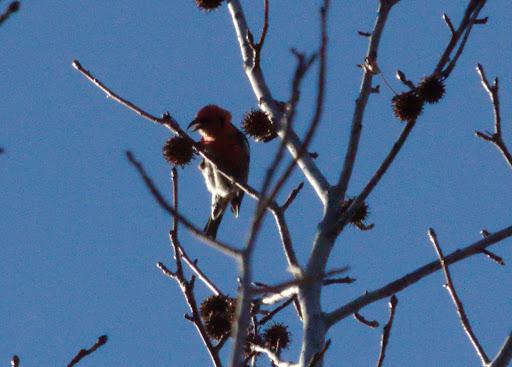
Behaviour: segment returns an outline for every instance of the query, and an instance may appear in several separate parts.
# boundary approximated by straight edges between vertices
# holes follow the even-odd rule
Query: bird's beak
[[[190,131],[194,132],[201,128],[202,126],[202,124],[200,120],[196,119],[194,119],[189,125],[187,128],[187,131],[191,129],[192,127],[192,130]]]

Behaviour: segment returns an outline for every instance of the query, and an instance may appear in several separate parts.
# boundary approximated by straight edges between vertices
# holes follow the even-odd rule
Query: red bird
[[[247,183],[250,159],[250,149],[248,141],[244,134],[231,123],[231,113],[215,105],[208,105],[200,110],[187,128],[199,132],[202,137],[200,144],[213,159],[221,170],[243,183]],[[217,231],[227,206],[231,202],[231,210],[237,218],[244,193],[223,176],[211,163],[203,159],[199,166],[205,179],[207,187],[212,195],[211,214],[203,232],[216,239]]]

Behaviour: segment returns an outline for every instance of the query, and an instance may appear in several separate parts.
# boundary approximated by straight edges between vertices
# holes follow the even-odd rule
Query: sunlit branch
[[[273,97],[265,81],[261,68],[253,68],[253,52],[247,39],[248,29],[246,22],[244,13],[239,0],[232,0],[228,2],[228,8],[231,14],[234,25],[241,50],[245,70],[257,99],[262,109],[269,114],[273,121],[278,127],[280,136],[283,137],[286,129],[286,121],[282,120],[283,114]],[[308,180],[317,193],[321,200],[325,203],[327,199],[327,193],[329,186],[327,181],[310,156],[306,154],[297,160],[300,167]],[[291,154],[296,158],[302,144],[295,132],[291,131],[288,135],[287,147]]]
[[[373,74],[369,72],[365,72],[363,77],[359,95],[356,101],[355,109],[353,115],[350,135],[344,162],[343,168],[336,187],[336,195],[341,199],[345,197],[348,186],[352,173],[357,154],[362,128],[362,123],[365,109],[371,90]],[[381,37],[390,11],[394,4],[387,1],[381,1],[379,7],[378,14],[374,28],[373,28],[366,57],[372,60],[376,60]]]
[[[390,310],[390,315],[387,324],[384,326],[383,331],[381,343],[381,348],[379,357],[377,367],[381,367],[383,363],[385,356],[386,349],[388,344],[391,330],[398,301],[397,296],[393,295],[390,300],[389,304]]]
[[[504,142],[502,137],[500,108],[499,95],[499,89],[498,78],[495,78],[492,87],[489,83],[487,79],[482,65],[478,64],[477,66],[477,70],[481,78],[482,84],[489,95],[493,105],[495,124],[495,131],[493,134],[489,133],[483,133],[478,131],[474,132],[477,136],[495,145],[500,151],[512,169],[512,156]]]
[[[461,54],[464,48],[464,46],[469,36],[472,26],[476,19],[480,11],[486,3],[486,0],[469,0],[463,17],[456,31],[446,15],[442,15],[450,30],[451,34],[451,38],[442,55],[432,75],[441,75],[446,78],[451,72],[455,66],[457,60]],[[464,37],[460,44],[455,56],[456,57],[451,58],[451,54],[459,42],[460,39],[465,32]],[[443,70],[448,63],[448,65],[444,71]]]
[[[441,269],[440,262],[436,260],[410,273],[405,276],[382,287],[376,290],[366,293],[353,301],[327,314],[326,318],[328,327],[333,325],[364,307],[377,301],[391,296],[409,287],[420,280],[433,273]],[[457,250],[445,257],[445,262],[449,265],[457,262],[476,254],[481,254],[481,250],[505,239],[512,236],[512,225],[460,250]]]
[[[283,361],[273,352],[267,348],[262,347],[257,345],[252,345],[251,348],[255,351],[257,352],[266,354],[268,357],[276,367],[298,367],[299,365],[294,363]]]
[[[474,333],[468,318],[465,312],[463,305],[458,296],[454,286],[448,266],[443,255],[443,253],[438,243],[437,236],[434,230],[431,227],[428,232],[431,241],[439,258],[439,261],[445,275],[447,283],[445,286],[447,289],[455,305],[463,327],[481,360],[484,366],[490,362],[486,354]]]
[[[298,152],[297,155],[288,166],[279,181],[275,186],[270,198],[275,198],[279,191],[291,174],[296,165],[298,160],[306,153],[319,124],[323,113],[325,91],[326,87],[326,72],[327,50],[328,37],[327,34],[327,17],[330,4],[329,0],[326,0],[321,9],[321,44],[319,53],[320,65],[317,89],[317,96],[315,114],[309,128],[301,148]]]

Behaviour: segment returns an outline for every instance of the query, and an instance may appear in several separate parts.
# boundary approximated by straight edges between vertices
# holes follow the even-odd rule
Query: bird
[[[202,137],[199,144],[213,159],[217,166],[224,172],[242,183],[246,184],[248,179],[250,159],[250,147],[246,136],[236,127],[231,122],[232,117],[230,112],[215,105],[208,105],[199,110],[194,119],[189,125],[187,130],[198,131]],[[228,205],[231,204],[231,209],[234,215],[238,217],[244,192],[219,172],[217,168],[204,158],[199,166],[205,180],[207,188],[212,196],[210,216],[204,230],[205,234],[215,240],[220,223]]]

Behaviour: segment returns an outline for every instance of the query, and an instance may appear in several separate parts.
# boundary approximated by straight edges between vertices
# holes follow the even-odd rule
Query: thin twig
[[[212,157],[184,131],[181,128],[176,120],[168,113],[163,114],[162,118],[158,118],[148,113],[132,103],[124,99],[115,93],[96,78],[88,71],[84,69],[80,63],[76,60],[73,60],[72,66],[81,73],[107,95],[107,97],[127,107],[141,116],[155,123],[163,126],[167,128],[177,135],[188,139],[193,145],[194,150],[211,164],[225,177],[248,195],[259,201],[260,194],[254,189],[248,185],[241,182],[225,172],[224,171],[222,166],[216,163]]]
[[[442,15],[443,19],[447,25],[451,33],[452,37],[455,35],[455,30],[451,21],[449,17],[445,14]]]
[[[445,286],[449,292],[455,305],[463,327],[481,360],[484,366],[488,365],[489,360],[478,340],[473,332],[468,318],[464,310],[464,307],[457,294],[454,287],[449,270],[441,249],[438,243],[437,236],[434,230],[431,227],[428,232],[431,241],[434,246],[439,258],[439,261],[443,269],[447,283]]]
[[[359,95],[357,99],[353,115],[350,135],[343,166],[336,188],[336,194],[338,198],[344,198],[349,184],[356,158],[362,129],[362,122],[366,106],[372,87],[373,72],[365,72],[363,77]],[[393,5],[381,0],[379,8],[378,15],[370,39],[366,58],[375,60],[383,31],[390,11]]]
[[[284,211],[276,205],[271,205],[270,209],[275,218],[283,247],[289,266],[297,269],[301,269],[301,268],[296,257],[295,251],[294,251],[291,237],[288,226],[284,217]]]
[[[194,324],[205,346],[209,353],[215,367],[223,367],[219,356],[220,345],[214,346],[210,338],[207,333],[199,312],[194,293],[195,277],[193,274],[189,282],[186,278],[180,266],[178,271],[174,273],[168,269],[165,265],[160,262],[156,265],[163,273],[165,275],[174,279],[178,284],[192,313],[193,316],[185,315],[185,318]],[[178,252],[178,243],[173,241],[172,242],[174,249],[176,255]],[[175,262],[178,264],[181,258],[177,257]]]
[[[228,2],[228,8],[231,14],[242,54],[245,70],[257,99],[260,103],[260,107],[272,118],[272,120],[280,130],[280,135],[282,139],[286,128],[286,118],[283,118],[284,113],[279,107],[272,95],[271,91],[265,81],[261,68],[252,68],[253,51],[246,38],[248,27],[242,7],[239,0],[232,0]],[[308,180],[322,201],[326,203],[329,184],[326,179],[310,156],[306,154],[298,162],[300,167]],[[287,147],[291,154],[295,157],[302,144],[296,133],[292,131],[289,134]]]
[[[195,276],[192,276],[189,282],[183,278],[179,279],[178,282],[185,296],[187,302],[192,312],[192,316],[185,315],[185,318],[193,323],[198,331],[208,351],[213,362],[215,367],[221,367],[222,365],[220,358],[218,349],[214,346],[206,331],[203,323],[201,319],[194,293],[193,291],[195,282]]]
[[[381,343],[381,348],[378,362],[377,367],[381,367],[383,363],[387,346],[388,345],[390,333],[398,301],[397,296],[393,295],[390,300],[389,304],[390,310],[390,315],[387,324],[384,326],[383,331]]]
[[[485,249],[481,252],[497,263],[502,266],[504,266],[506,265],[502,258],[499,256]]]
[[[14,13],[18,11],[20,7],[20,2],[18,1],[12,1],[4,13],[0,15],[0,26],[5,21]]]
[[[171,171],[171,175],[173,186],[173,206],[176,212],[180,211],[179,210],[178,203],[178,172],[176,168],[177,167],[173,167]],[[175,234],[177,238],[178,230],[178,222],[179,222],[173,214],[173,228],[172,230]]]
[[[304,276],[301,278],[288,281],[275,285],[271,286],[267,286],[263,288],[252,288],[252,294],[261,294],[276,293],[276,294],[288,291],[289,289],[310,284],[323,278],[342,273],[346,272],[350,268],[346,267],[342,267],[344,268],[333,270],[326,272],[322,277],[314,276]]]
[[[495,130],[494,134],[485,134],[476,130],[475,134],[479,137],[494,144],[500,151],[512,169],[512,156],[504,142],[502,137],[501,120],[500,108],[499,93],[498,95],[499,89],[498,78],[495,78],[493,85],[490,85],[487,79],[482,65],[478,64],[477,67],[477,71],[481,78],[482,85],[488,93],[493,105],[495,124]]]
[[[326,76],[327,72],[326,68],[327,62],[327,46],[328,42],[327,27],[327,18],[330,4],[330,0],[324,0],[324,4],[321,9],[321,42],[319,54],[320,62],[320,67],[317,85],[317,95],[315,113],[303,143],[296,155],[287,168],[276,185],[275,186],[270,198],[274,199],[286,181],[290,176],[297,164],[298,160],[306,153],[319,124],[323,113],[323,108],[326,85]]]
[[[380,326],[379,325],[378,321],[374,320],[368,320],[362,316],[362,315],[357,312],[354,313],[354,318],[361,323],[367,326],[372,328],[376,328]]]
[[[298,194],[302,189],[304,185],[304,182],[301,182],[291,193],[282,206],[282,210],[285,211],[297,196]]]
[[[280,360],[276,353],[272,352],[270,349],[254,344],[251,345],[252,350],[253,350],[260,353],[265,353],[272,362],[276,367],[297,367],[300,365],[298,364],[297,364]]]
[[[471,0],[470,3],[475,1],[479,3],[469,21],[464,31],[464,36],[461,41],[456,53],[449,61],[448,65],[445,69],[441,74],[444,78],[448,77],[455,66],[464,49],[466,43],[469,38],[470,33],[479,13],[485,4],[487,0]]]
[[[391,296],[409,287],[429,275],[441,269],[441,263],[437,260],[423,266],[408,274],[380,288],[367,293],[329,313],[325,315],[327,327],[330,327],[368,305],[380,300]],[[512,236],[512,225],[476,242],[466,247],[457,250],[445,257],[445,264],[450,265],[476,254],[481,254],[481,250]]]
[[[465,44],[468,38],[473,24],[482,8],[485,4],[487,0],[469,0],[463,17],[457,29],[453,31],[449,41],[445,49],[438,62],[432,75],[438,75],[447,78],[455,66],[457,59],[462,53]],[[451,54],[459,42],[460,38],[464,33],[464,38],[460,45],[455,57],[451,58]],[[448,67],[443,72],[443,69],[448,63]]]
[[[107,335],[104,335],[99,337],[94,345],[89,349],[84,349],[80,350],[77,354],[67,366],[67,367],[71,367],[78,363],[79,361],[88,355],[92,353],[102,346],[106,343],[108,339]]]
[[[331,339],[328,339],[325,344],[321,351],[313,354],[313,358],[311,360],[308,365],[308,367],[313,367],[322,359],[325,354],[331,343]]]
[[[196,274],[201,281],[216,295],[219,295],[223,293],[209,280],[209,279],[197,266],[196,262],[191,261],[190,259],[185,252],[182,246],[180,244],[179,246],[179,250],[182,258]]]
[[[101,82],[97,79],[88,71],[84,69],[78,60],[73,60],[72,65],[77,70],[85,76],[94,84],[104,92],[107,96],[107,98],[110,98],[119,103],[127,107],[141,116],[157,124],[163,125],[168,128],[174,133],[181,136],[187,136],[180,127],[176,120],[169,115],[164,116],[162,119],[155,117],[144,111],[130,102],[124,99],[112,91]]]
[[[323,281],[323,285],[342,284],[350,284],[356,281],[356,279],[352,278],[347,276],[347,277],[331,279],[326,279]]]
[[[500,265],[504,266],[506,265],[502,258],[501,257],[486,249],[483,249],[481,252]],[[485,238],[491,235],[487,230],[484,229],[479,232],[481,233],[483,238]]]
[[[149,177],[146,173],[140,162],[136,161],[132,153],[129,150],[126,154],[128,159],[140,173],[145,183],[161,207],[172,215],[182,223],[195,235],[214,248],[217,249],[225,254],[237,259],[240,257],[240,251],[208,236],[204,234],[204,232],[191,223],[173,208],[167,202],[162,196]]]
[[[500,349],[495,358],[489,366],[490,367],[507,367],[512,359],[512,332],[511,332]]]
[[[393,145],[390,151],[379,167],[365,187],[347,210],[340,215],[337,225],[337,232],[338,234],[353,217],[384,175],[400,151],[413,128],[415,124],[415,121],[408,121],[400,135]]]
[[[260,320],[257,323],[257,325],[263,325],[269,321],[279,312],[295,301],[297,299],[297,295],[294,295],[266,315]]]
[[[413,81],[408,80],[405,75],[401,70],[397,70],[396,75],[397,79],[401,80],[400,81],[411,89],[415,89],[415,85],[411,82]]]

